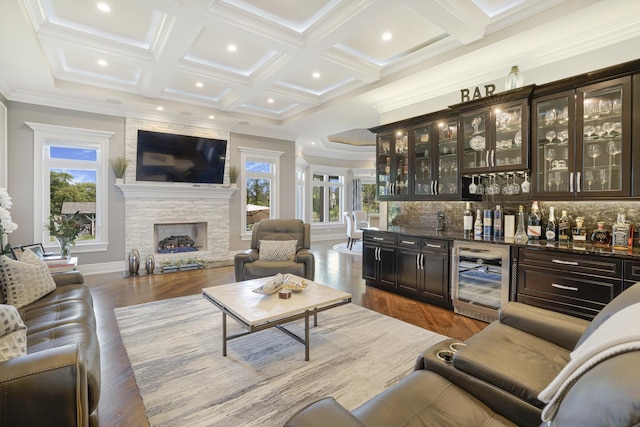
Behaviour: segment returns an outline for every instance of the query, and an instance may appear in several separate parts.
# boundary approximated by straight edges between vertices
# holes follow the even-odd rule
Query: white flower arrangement
[[[18,225],[12,221],[9,210],[12,206],[12,200],[6,189],[0,187],[0,254],[10,253],[11,249],[11,245],[7,242],[5,246],[4,239],[5,234],[11,233],[17,229]]]

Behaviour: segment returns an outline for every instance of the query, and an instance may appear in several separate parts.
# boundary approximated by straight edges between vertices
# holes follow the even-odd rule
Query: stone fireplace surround
[[[154,255],[157,270],[163,261],[197,257],[203,259],[209,264],[225,265],[230,263],[229,246],[229,200],[235,190],[227,185],[199,185],[176,183],[157,183],[137,182],[135,178],[138,129],[229,140],[229,133],[220,131],[189,126],[154,122],[136,119],[127,119],[125,133],[125,156],[129,162],[125,177],[125,184],[118,185],[125,197],[125,257],[133,249],[137,249],[141,257],[141,266],[140,273],[144,272],[144,261],[148,255]],[[206,241],[202,246],[207,249],[194,252],[159,254],[156,250],[154,224],[166,224],[168,223],[206,223]],[[227,151],[227,164],[225,168],[225,182],[228,182],[228,163],[230,151],[228,146]]]

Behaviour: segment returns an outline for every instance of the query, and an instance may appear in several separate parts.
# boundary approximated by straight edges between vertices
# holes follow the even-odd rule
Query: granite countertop
[[[618,258],[623,258],[635,260],[640,260],[640,248],[634,248],[626,251],[620,250],[615,250],[611,247],[607,247],[597,246],[591,243],[580,244],[574,243],[546,242],[544,239],[539,241],[530,241],[525,245],[518,245],[533,249],[565,251],[569,253],[577,253],[582,254],[586,253],[603,256],[614,256]],[[438,231],[426,229],[404,227],[398,226],[390,226],[386,228],[380,228],[379,231],[386,231],[399,234],[411,236],[448,240],[467,241],[498,244],[516,245],[513,239],[505,239],[477,240],[473,238],[465,238],[462,232],[458,231]]]

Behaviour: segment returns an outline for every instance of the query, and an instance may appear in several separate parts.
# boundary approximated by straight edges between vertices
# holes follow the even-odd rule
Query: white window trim
[[[252,232],[246,230],[246,204],[247,193],[246,190],[246,175],[245,166],[247,161],[265,161],[274,163],[274,170],[273,175],[265,176],[265,178],[272,179],[270,199],[270,218],[279,218],[279,184],[281,172],[280,171],[280,159],[284,152],[271,150],[259,149],[248,147],[238,147],[238,151],[240,151],[241,159],[240,175],[238,180],[240,189],[241,207],[241,224],[240,228],[241,232],[241,240],[250,240]]]
[[[24,122],[34,131],[34,212],[33,235],[34,242],[42,242],[47,250],[55,250],[57,245],[50,244],[48,232],[45,226],[49,216],[45,216],[45,207],[49,212],[49,199],[45,196],[45,184],[44,163],[45,149],[47,141],[58,140],[77,143],[79,147],[88,144],[100,146],[98,161],[99,167],[96,178],[97,193],[96,204],[96,212],[99,216],[96,224],[100,231],[100,238],[99,242],[85,243],[78,241],[72,252],[80,253],[104,251],[108,249],[108,153],[108,142],[114,132],[87,129],[28,122]]]
[[[300,157],[296,157],[296,205],[301,213],[301,219],[305,222],[309,222],[307,205],[306,201],[308,197],[308,187],[307,185],[309,173],[309,163]],[[302,178],[298,179],[298,174],[300,173],[301,177]]]
[[[323,228],[328,228],[343,224],[344,223],[344,219],[341,213],[337,221],[316,222],[312,222],[313,214],[313,189],[314,185],[313,176],[317,174],[320,175],[338,175],[342,177],[342,183],[332,183],[326,182],[321,186],[330,187],[340,187],[341,199],[340,210],[344,212],[344,206],[346,194],[345,186],[347,179],[347,168],[341,168],[321,166],[311,166],[309,184],[309,195],[307,205],[310,216],[309,223],[310,221],[312,227]]]

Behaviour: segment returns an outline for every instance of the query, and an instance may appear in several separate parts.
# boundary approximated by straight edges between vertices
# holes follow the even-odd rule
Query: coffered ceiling
[[[345,143],[356,152],[367,138],[361,131],[347,132],[380,124],[380,114],[450,92],[470,82],[504,77],[511,65],[532,66],[570,56],[592,48],[633,38],[640,34],[640,2],[631,0],[158,0],[3,0],[0,10],[0,91],[7,99],[101,113],[201,124],[235,131],[302,141],[319,141],[324,148]]]

